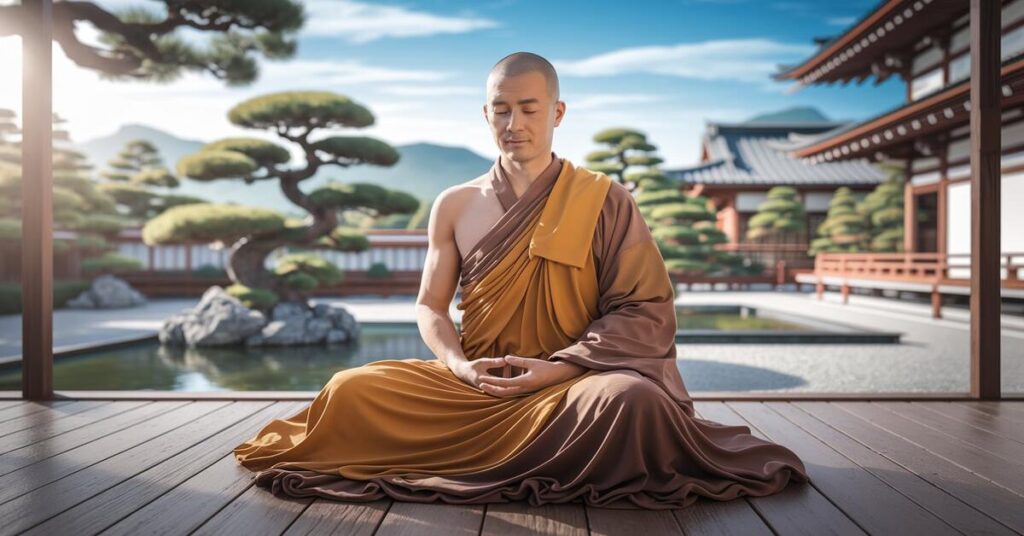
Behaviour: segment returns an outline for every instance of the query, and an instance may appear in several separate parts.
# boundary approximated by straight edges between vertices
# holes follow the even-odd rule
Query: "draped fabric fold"
[[[629,192],[605,175],[577,167],[553,154],[552,164],[517,198],[498,161],[490,169],[489,182],[506,212],[468,254],[461,270],[462,347],[468,359],[507,355],[574,362],[586,369],[580,376],[516,397],[494,397],[459,380],[438,360],[388,359],[336,373],[308,407],[288,418],[274,420],[233,451],[241,464],[255,471],[256,484],[284,496],[318,496],[347,501],[371,501],[388,496],[399,500],[464,504],[525,500],[535,505],[576,501],[602,507],[663,509],[687,506],[701,496],[719,500],[775,493],[790,483],[810,480],[800,459],[786,447],[754,437],[747,426],[729,426],[697,418],[676,364],[674,293],[659,251]]]

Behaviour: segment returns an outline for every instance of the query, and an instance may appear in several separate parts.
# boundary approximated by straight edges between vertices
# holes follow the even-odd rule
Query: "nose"
[[[519,113],[514,110],[510,112],[510,117],[507,126],[506,130],[510,132],[514,132],[518,126],[523,122],[521,118],[517,120]]]

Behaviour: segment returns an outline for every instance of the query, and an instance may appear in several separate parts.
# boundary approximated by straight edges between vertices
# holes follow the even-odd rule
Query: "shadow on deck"
[[[464,506],[394,502],[344,503],[314,498],[285,500],[251,484],[251,472],[237,464],[230,449],[250,437],[270,419],[293,415],[309,401],[209,400],[61,400],[42,403],[5,399],[0,405],[0,534],[361,534],[717,534],[1024,534],[1024,401],[695,401],[699,415],[718,422],[749,425],[754,434],[789,446],[804,460],[814,482],[792,485],[779,494],[720,502],[702,499],[689,508],[663,511],[616,510],[587,507],[578,503],[530,507],[526,502]]]

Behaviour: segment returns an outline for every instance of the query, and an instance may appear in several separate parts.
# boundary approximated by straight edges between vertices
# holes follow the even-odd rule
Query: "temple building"
[[[815,165],[862,160],[904,162],[907,177],[904,194],[903,253],[892,255],[821,254],[816,258],[815,273],[796,280],[817,283],[819,295],[824,284],[840,286],[845,297],[852,287],[931,292],[934,317],[939,317],[944,296],[959,295],[962,301],[970,292],[971,240],[971,36],[969,2],[940,0],[887,0],[870,10],[841,34],[820,44],[818,50],[798,65],[781,69],[773,78],[800,85],[873,81],[877,85],[895,75],[906,84],[905,104],[858,123],[842,126],[792,143],[788,150],[794,157]],[[1020,277],[1024,253],[1024,149],[1024,0],[1009,0],[1000,3],[999,69],[1001,96],[999,241],[1001,293],[1003,299],[1024,299],[1024,282]]]
[[[937,0],[892,0],[883,2],[831,40],[822,43],[818,51],[799,64],[781,69],[773,78],[802,85],[873,81],[876,85],[895,75],[906,83],[906,103],[871,118],[794,141],[787,148],[792,156],[812,165],[868,160],[899,160],[905,163],[907,182],[905,188],[904,251],[914,253],[931,253],[940,265],[938,277],[942,285],[969,275],[971,174],[969,158],[970,64],[969,2]],[[1011,0],[1002,2],[1001,72],[1002,92],[1001,170],[1001,239],[1005,284],[1014,289],[1024,249],[1024,183],[1024,0]],[[959,292],[948,286],[943,292]]]
[[[887,178],[881,169],[864,157],[833,162],[809,163],[787,153],[788,146],[842,127],[847,123],[829,121],[815,110],[796,108],[737,123],[707,122],[702,139],[700,163],[692,167],[666,169],[665,173],[676,180],[692,195],[705,195],[718,210],[718,226],[730,240],[723,248],[738,252],[769,267],[774,266],[776,260],[786,260],[789,266],[809,266],[813,261],[807,254],[810,240],[825,217],[833,193],[840,187],[845,186],[858,193],[868,193]],[[750,219],[765,200],[769,189],[782,185],[794,187],[806,211],[806,231],[749,244],[745,239]]]

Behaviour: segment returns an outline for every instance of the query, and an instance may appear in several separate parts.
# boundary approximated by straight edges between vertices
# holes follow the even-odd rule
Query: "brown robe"
[[[523,396],[496,398],[460,381],[438,360],[390,359],[339,372],[304,411],[287,419],[272,421],[251,440],[234,449],[239,462],[256,471],[256,483],[279,495],[323,497],[347,501],[369,501],[389,496],[397,500],[466,504],[525,500],[535,505],[577,501],[600,507],[657,509],[686,507],[701,496],[718,500],[773,494],[792,481],[810,481],[802,462],[789,448],[754,437],[748,427],[725,425],[697,418],[676,364],[674,292],[658,248],[630,193],[621,185],[556,157],[518,199],[497,160],[490,172],[491,183],[506,212],[468,254],[461,270],[462,345],[468,359],[505,355],[569,361],[585,367],[583,375]]]

